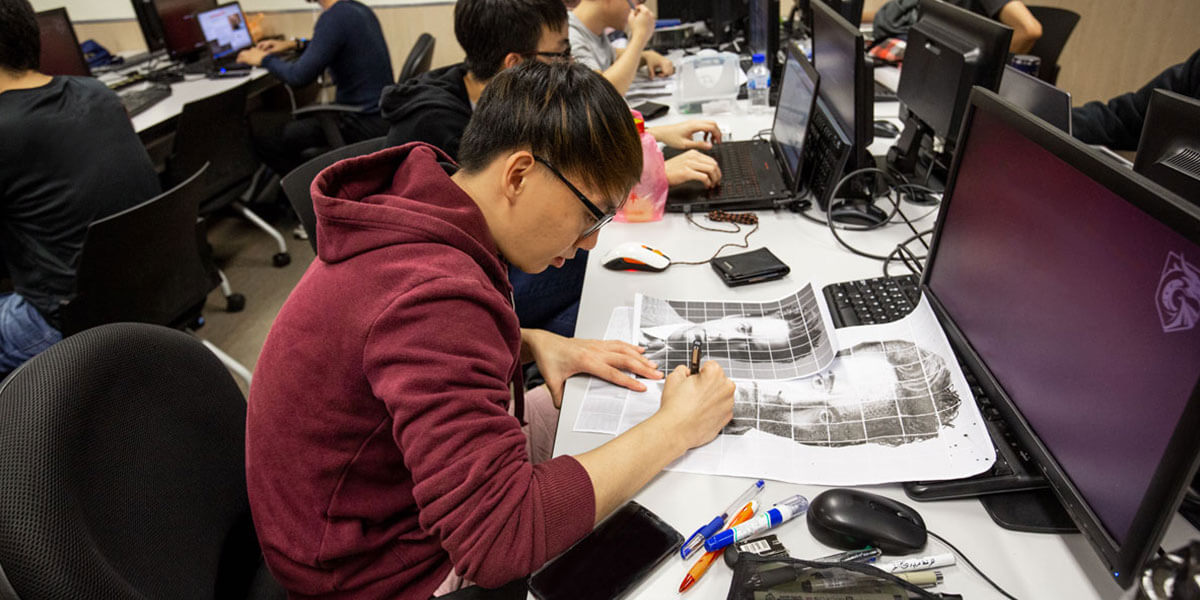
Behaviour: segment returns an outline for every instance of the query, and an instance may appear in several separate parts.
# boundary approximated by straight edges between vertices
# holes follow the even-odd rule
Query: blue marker
[[[706,539],[721,530],[727,520],[732,516],[763,489],[764,481],[759,479],[728,506],[723,512],[708,523],[700,527],[687,541],[680,549],[681,557],[685,560],[703,545]]]
[[[716,551],[739,541],[744,540],[762,531],[776,526],[806,512],[809,504],[806,498],[801,495],[796,495],[782,501],[763,513],[735,527],[721,531],[707,538],[704,543],[706,551]]]

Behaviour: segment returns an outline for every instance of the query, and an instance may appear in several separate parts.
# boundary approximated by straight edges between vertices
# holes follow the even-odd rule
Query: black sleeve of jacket
[[[1072,126],[1074,136],[1085,143],[1103,145],[1113,149],[1133,151],[1137,148],[1150,99],[1154,89],[1164,89],[1195,98],[1200,98],[1200,49],[1186,61],[1168,68],[1137,91],[1124,94],[1113,98],[1106,103],[1094,101],[1072,110]]]
[[[426,142],[437,147],[457,161],[460,140],[470,119],[458,111],[432,108],[421,112],[418,119],[412,115],[392,122],[386,140],[387,146],[397,146],[416,141]]]

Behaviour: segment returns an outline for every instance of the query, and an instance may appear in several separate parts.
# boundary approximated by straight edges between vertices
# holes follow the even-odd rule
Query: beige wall
[[[1039,4],[1067,8],[1084,15],[1060,58],[1061,70],[1059,85],[1073,94],[1077,104],[1096,99],[1104,99],[1139,87],[1167,66],[1180,62],[1200,47],[1200,0],[1035,0]],[[453,4],[376,8],[391,52],[394,69],[398,70],[417,36],[423,32],[430,32],[437,40],[433,63],[435,67],[459,61],[464,56],[453,36]],[[98,23],[81,23],[76,26],[80,39],[94,38],[114,51],[145,49],[139,30],[134,20]],[[265,23],[268,30],[291,36],[310,36],[314,17],[312,12],[267,13]],[[782,0],[784,15],[790,8],[792,0]]]

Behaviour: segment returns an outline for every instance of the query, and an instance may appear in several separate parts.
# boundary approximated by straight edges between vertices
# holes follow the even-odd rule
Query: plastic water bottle
[[[770,72],[765,61],[765,55],[761,53],[754,53],[752,60],[752,66],[748,73],[747,88],[752,110],[758,110],[765,111],[769,110],[769,100]]]

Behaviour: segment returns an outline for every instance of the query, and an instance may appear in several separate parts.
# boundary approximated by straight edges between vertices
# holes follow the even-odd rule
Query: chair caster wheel
[[[273,256],[273,265],[278,268],[284,267],[290,264],[291,258],[288,253],[278,253]]]
[[[245,306],[245,296],[239,293],[235,293],[226,297],[227,305],[226,312],[233,313],[239,312],[243,310]]]

